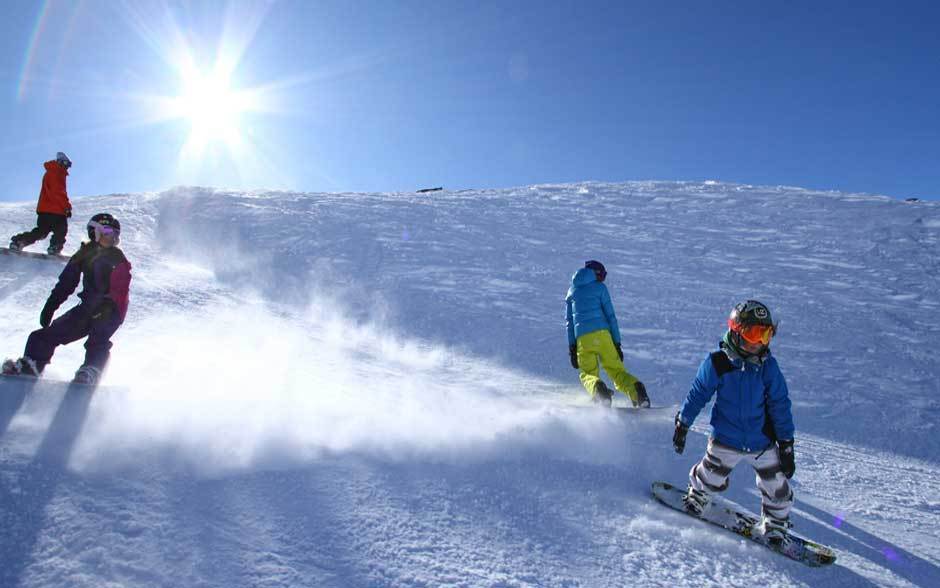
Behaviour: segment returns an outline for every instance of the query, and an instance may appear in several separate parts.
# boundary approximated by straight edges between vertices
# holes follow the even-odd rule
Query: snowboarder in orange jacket
[[[43,239],[52,231],[52,236],[47,251],[50,255],[60,254],[64,246],[68,228],[68,219],[71,215],[71,205],[67,194],[66,181],[72,162],[64,153],[58,152],[55,160],[45,162],[44,166],[46,171],[43,177],[41,190],[37,207],[37,226],[30,231],[15,235],[11,239],[9,249],[19,251],[35,242]]]

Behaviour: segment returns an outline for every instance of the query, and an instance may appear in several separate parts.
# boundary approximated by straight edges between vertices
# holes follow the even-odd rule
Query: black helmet
[[[770,311],[767,306],[760,302],[755,300],[747,300],[736,305],[730,314],[728,321],[743,327],[754,325],[775,326],[771,316]]]
[[[777,326],[773,321],[769,310],[765,304],[755,300],[747,300],[736,305],[730,314],[727,322],[731,342],[741,349],[742,345],[742,338],[752,345],[762,344],[766,347],[770,342],[771,338],[776,334]]]
[[[590,260],[585,263],[585,267],[593,270],[599,282],[603,282],[606,277],[607,273],[605,267],[601,262],[594,260]]]
[[[91,218],[86,226],[88,235],[92,242],[98,242],[98,235],[105,226],[119,235],[121,228],[118,220],[108,213],[98,213]]]

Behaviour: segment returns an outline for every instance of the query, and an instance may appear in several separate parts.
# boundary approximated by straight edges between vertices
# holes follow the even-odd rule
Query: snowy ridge
[[[50,383],[27,394],[1,387],[0,448],[2,515],[13,531],[3,539],[4,586],[62,585],[469,586],[743,585],[928,586],[940,581],[939,542],[925,529],[938,524],[938,362],[930,344],[940,339],[940,206],[872,196],[714,183],[641,182],[622,184],[589,183],[426,194],[296,194],[180,188],[160,193],[77,198],[74,221],[106,209],[123,221],[122,246],[135,267],[130,314],[117,338],[104,389],[83,403]],[[684,456],[672,454],[670,411],[626,420],[565,405],[585,398],[567,361],[562,299],[572,272],[588,258],[603,259],[623,335],[627,367],[646,382],[656,404],[679,403],[699,363],[720,337],[727,310],[743,295],[767,301],[782,325],[773,347],[791,387],[797,431],[796,523],[805,534],[833,545],[841,558],[832,570],[809,571],[663,510],[647,497],[651,479],[681,481],[704,448],[705,435],[694,435]],[[0,258],[0,303],[8,320],[0,328],[8,356],[18,353],[59,270],[54,264]],[[12,235],[33,221],[32,205],[0,205],[0,230]],[[66,379],[82,359],[80,345],[61,348],[46,374]],[[734,473],[729,498],[757,508],[752,473]],[[58,408],[69,400],[83,406],[72,420]],[[66,252],[76,248],[81,223],[73,222]]]

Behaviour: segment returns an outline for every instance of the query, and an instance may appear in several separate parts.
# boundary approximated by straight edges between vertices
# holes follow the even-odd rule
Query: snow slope
[[[0,586],[820,586],[940,586],[940,441],[937,434],[940,364],[932,348],[940,338],[940,205],[873,196],[713,183],[644,182],[620,184],[591,183],[424,194],[310,194],[181,188],[159,193],[77,198],[74,221],[106,209],[123,221],[122,246],[134,265],[131,308],[102,388],[92,395],[51,382],[69,378],[83,356],[80,344],[61,348],[37,387],[3,381],[0,394]],[[567,358],[562,301],[572,273],[591,257],[603,260],[623,333],[625,360],[660,406],[677,406],[700,362],[720,338],[728,309],[742,297],[768,302],[782,326],[773,347],[790,385],[797,428],[796,527],[839,551],[839,562],[830,569],[811,570],[659,506],[648,497],[650,480],[682,481],[705,447],[707,415],[702,414],[683,456],[671,452],[672,409],[626,419],[569,405],[586,400]],[[62,265],[3,255],[0,259],[0,336],[7,355],[18,354]],[[24,230],[34,220],[33,203],[0,205],[0,236]],[[759,503],[751,471],[737,470],[727,496],[755,509]],[[67,252],[76,249],[82,224],[73,221]]]

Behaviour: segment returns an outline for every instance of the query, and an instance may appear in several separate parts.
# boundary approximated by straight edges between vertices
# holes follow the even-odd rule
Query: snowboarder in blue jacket
[[[675,451],[680,454],[684,451],[687,433],[701,409],[717,394],[711,413],[712,431],[704,458],[691,469],[689,486],[685,499],[687,510],[699,515],[709,506],[710,494],[727,490],[731,470],[742,461],[746,461],[757,471],[756,481],[762,496],[762,514],[758,529],[773,542],[783,541],[786,531],[790,526],[789,513],[794,495],[788,482],[796,470],[793,450],[794,428],[787,385],[775,358],[771,355],[769,344],[777,329],[768,308],[758,300],[748,300],[735,306],[727,322],[728,328],[717,350],[705,358],[675,419],[673,442]]]
[[[600,376],[599,369],[601,365],[613,381],[616,389],[628,396],[634,406],[648,408],[650,404],[644,385],[624,368],[619,327],[608,290],[604,283],[607,273],[605,267],[599,261],[591,260],[575,273],[566,297],[566,321],[570,360],[573,368],[579,369],[581,382],[595,402],[610,406],[612,399],[612,393]]]

